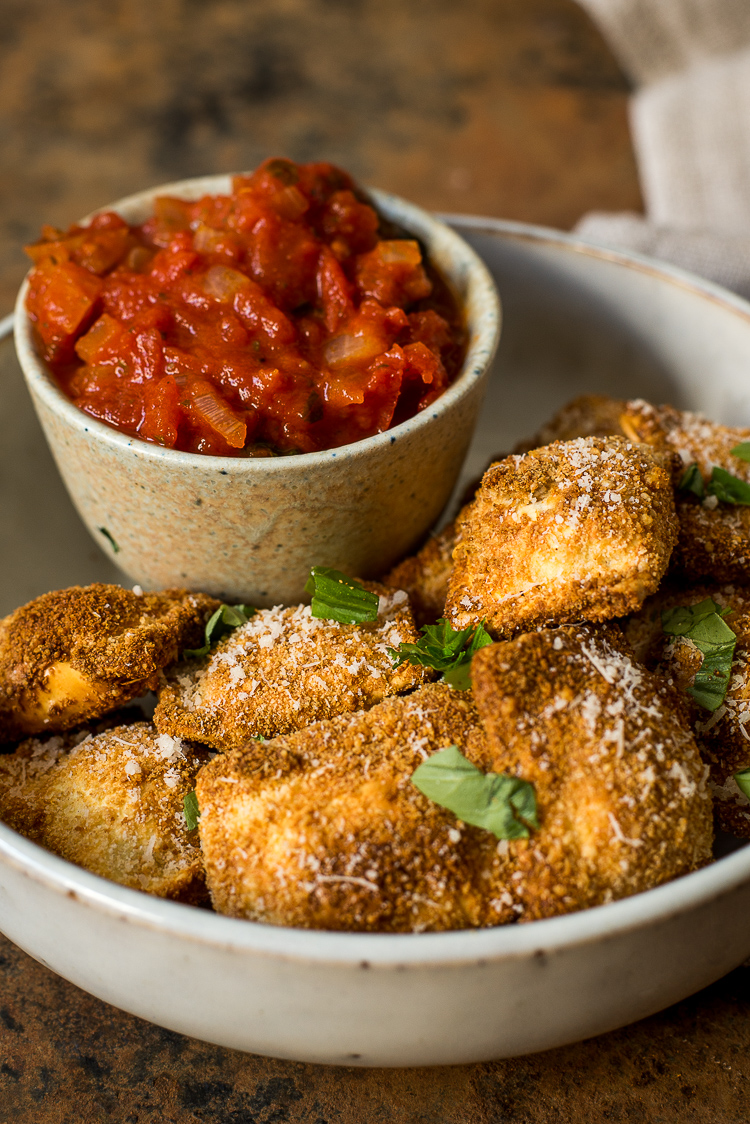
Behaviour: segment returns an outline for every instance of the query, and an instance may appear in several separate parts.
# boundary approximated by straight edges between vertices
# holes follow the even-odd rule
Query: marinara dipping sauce
[[[423,258],[418,241],[386,227],[348,174],[327,163],[300,164],[270,158],[251,175],[234,176],[231,195],[206,196],[194,202],[165,196],[156,199],[152,218],[133,228],[114,212],[99,213],[87,228],[43,229],[42,240],[26,249],[34,262],[26,305],[47,361],[62,391],[86,413],[128,434],[169,448],[220,456],[263,456],[310,452],[345,445],[387,429],[432,404],[459,370],[465,346],[461,314],[449,288]]]

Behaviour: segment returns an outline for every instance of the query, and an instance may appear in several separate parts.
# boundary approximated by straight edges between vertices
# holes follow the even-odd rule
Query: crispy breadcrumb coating
[[[529,840],[509,843],[518,867],[512,882],[523,909],[520,920],[529,921],[609,902],[651,888],[711,861],[712,831],[711,799],[706,782],[706,771],[691,733],[676,715],[657,679],[630,657],[626,643],[613,627],[570,626],[520,636],[509,642],[484,648],[473,658],[472,675],[476,704],[486,731],[493,769],[522,777],[535,785],[540,827]]]
[[[201,644],[206,619],[220,603],[205,595],[178,589],[137,595],[118,586],[99,584],[46,593],[0,621],[0,743],[39,733],[65,730],[108,711],[156,687],[158,671],[178,659],[181,649]]]
[[[113,728],[93,736],[84,732],[24,741],[12,754],[0,755],[0,817],[11,827],[65,859],[114,882],[158,896],[202,905],[207,898],[197,831],[187,832],[183,808],[184,795],[195,787],[196,776],[209,753],[159,733],[147,722]]]
[[[406,664],[395,670],[387,649],[418,639],[406,592],[366,583],[367,588],[380,595],[378,621],[365,624],[343,624],[313,617],[309,605],[261,610],[221,642],[207,658],[172,668],[160,690],[154,721],[160,731],[197,740],[224,751],[244,744],[250,737],[270,737],[301,728],[323,718],[370,707],[388,695],[408,690],[431,678],[429,671]]]
[[[688,494],[682,493],[677,495],[677,506],[680,523],[680,536],[673,560],[673,569],[689,578],[710,577],[723,582],[747,582],[750,571],[750,507],[719,502],[715,496],[709,496],[702,502]],[[731,448],[750,439],[750,430],[719,425],[695,413],[679,411],[669,406],[654,406],[640,400],[627,402],[623,422],[631,438],[672,450],[679,454],[683,469],[692,463],[697,463],[706,484],[714,467],[722,468],[750,484],[750,464],[731,454]]]
[[[671,456],[615,437],[589,438],[553,444],[493,465],[486,474],[476,498],[458,521],[458,537],[445,612],[454,628],[473,626],[484,620],[489,631],[498,638],[545,624],[581,620],[602,621],[624,614],[638,607],[659,585],[678,534],[671,480]]]
[[[427,756],[454,743],[471,759],[485,756],[484,738],[470,695],[436,683],[405,697],[388,699],[368,711],[318,722],[299,732],[217,757],[201,771],[196,788],[201,814],[199,827],[213,907],[221,913],[263,922],[307,928],[391,932],[434,931],[500,923],[515,918],[507,865],[492,834],[460,823],[453,814],[424,797],[410,781],[412,773]]]
[[[671,451],[681,458],[675,469],[674,483],[677,487],[687,465],[697,463],[706,484],[714,467],[721,467],[750,484],[750,464],[731,454],[731,449],[740,443],[750,441],[750,429],[718,425],[697,414],[678,410],[668,405],[655,406],[641,399],[619,400],[591,395],[576,399],[560,411],[531,441],[539,444],[593,434],[622,434],[632,441]],[[750,507],[723,503],[710,495],[702,502],[687,493],[678,493],[676,500],[681,532],[672,559],[672,570],[688,578],[710,577],[723,582],[747,582],[750,571]],[[530,441],[521,447],[536,447]]]
[[[742,838],[750,838],[750,802],[735,783],[734,773],[750,768],[750,588],[726,584],[719,587],[705,585],[679,589],[672,585],[664,587],[645,603],[641,612],[623,623],[626,637],[647,666],[669,678],[679,692],[704,758],[710,768],[710,782],[719,823],[723,830]],[[738,637],[724,703],[712,712],[702,707],[687,693],[703,661],[703,654],[689,638],[666,635],[662,629],[661,612],[679,606],[697,605],[710,596],[722,608],[733,610],[724,621]]]
[[[383,578],[384,584],[406,591],[409,596],[417,628],[434,623],[443,616],[450,577],[453,567],[452,556],[456,541],[456,522],[451,522],[439,532],[432,536],[417,554],[403,560]]]

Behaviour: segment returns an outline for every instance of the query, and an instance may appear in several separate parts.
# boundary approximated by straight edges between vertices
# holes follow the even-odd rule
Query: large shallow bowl
[[[118,564],[130,578],[148,589],[183,586],[231,600],[264,606],[302,601],[310,566],[323,564],[366,578],[382,573],[423,538],[450,496],[473,433],[500,331],[500,311],[494,283],[480,259],[454,231],[418,206],[383,192],[370,192],[380,212],[421,240],[431,261],[449,282],[465,314],[468,342],[463,366],[451,386],[427,409],[387,431],[339,448],[294,456],[258,459],[190,454],[132,438],[84,414],[61,393],[41,358],[25,306],[28,279],[20,289],[16,307],[16,342],[19,359],[47,440],[73,502],[95,541],[108,552],[116,544]],[[230,191],[230,175],[218,175],[164,185],[111,204],[130,223],[143,222],[153,211],[154,196],[165,194],[188,199]]]
[[[697,873],[628,900],[558,919],[493,930],[414,935],[358,935],[288,930],[238,921],[156,899],[110,884],[59,859],[0,825],[0,926],[19,946],[84,989],[124,1009],[177,1031],[235,1048],[310,1061],[366,1065],[416,1065],[468,1062],[541,1050],[594,1035],[648,1015],[719,978],[750,955],[750,848],[738,850]],[[536,427],[556,406],[576,393],[596,390],[624,395],[640,394],[702,409],[721,420],[750,425],[750,305],[709,284],[638,258],[608,252],[551,231],[499,222],[455,218],[455,223],[489,263],[504,298],[507,328],[466,471],[467,478],[494,452]],[[1,347],[0,457],[11,458],[17,486],[11,490],[0,472],[0,534],[13,516],[15,541],[5,545],[9,566],[0,578],[3,610],[53,585],[111,577],[76,521],[23,404],[11,358]],[[51,536],[67,525],[53,556],[43,551]]]

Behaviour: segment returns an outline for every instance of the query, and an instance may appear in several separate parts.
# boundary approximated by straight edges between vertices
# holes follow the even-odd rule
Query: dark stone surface
[[[395,1070],[344,1069],[268,1059],[210,1046],[159,1028],[115,1010],[60,979],[0,937],[0,1124],[278,1124],[596,1124],[609,1121],[633,1124],[746,1124],[750,1036],[750,970],[741,968],[698,995],[632,1027],[578,1045],[528,1057],[472,1066]]]

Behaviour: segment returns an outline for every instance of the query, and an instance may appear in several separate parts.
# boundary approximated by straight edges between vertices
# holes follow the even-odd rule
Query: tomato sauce
[[[387,429],[432,404],[456,375],[464,354],[464,330],[460,312],[446,284],[424,259],[418,242],[383,221],[348,174],[329,164],[270,159],[249,176],[234,176],[231,193],[189,201],[168,197],[156,198],[152,218],[134,227],[112,212],[98,214],[88,227],[43,228],[41,241],[26,248],[34,262],[26,304],[45,358],[63,392],[83,411],[126,433],[166,447],[219,456],[269,456],[308,452],[342,446]]]

